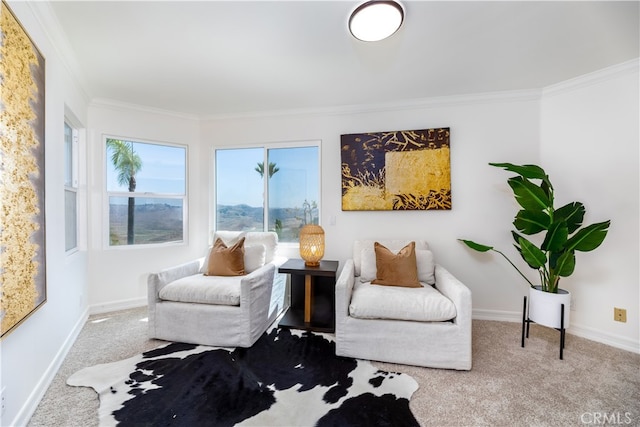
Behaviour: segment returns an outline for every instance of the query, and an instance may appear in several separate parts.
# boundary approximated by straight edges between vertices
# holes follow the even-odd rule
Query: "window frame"
[[[110,134],[103,134],[102,139],[103,177],[104,181],[103,190],[103,248],[106,250],[131,250],[173,246],[187,246],[189,243],[189,225],[188,221],[189,215],[189,146],[185,144],[133,137],[128,137]],[[107,139],[116,139],[130,142],[179,148],[185,149],[185,187],[184,194],[174,193],[141,192],[115,191],[108,191],[107,171],[109,159],[107,153]],[[182,239],[178,241],[174,241],[155,243],[140,243],[116,245],[111,245],[110,232],[111,223],[110,222],[110,197],[128,198],[132,197],[136,198],[151,199],[182,199]]]
[[[268,152],[272,149],[302,148],[309,147],[316,147],[318,151],[318,200],[317,204],[318,208],[318,224],[322,225],[322,139],[313,139],[311,140],[295,140],[276,142],[252,143],[249,144],[219,145],[212,147],[210,157],[210,169],[211,173],[210,180],[212,196],[210,200],[209,231],[209,243],[212,244],[211,240],[213,235],[216,230],[217,218],[217,211],[216,152],[219,150],[232,150],[263,148],[263,164],[268,166]],[[269,225],[269,186],[268,179],[263,179],[263,231],[268,231]],[[286,242],[280,241],[279,245],[285,248],[299,248],[299,242]]]
[[[79,197],[79,129],[74,125],[72,120],[65,116],[63,121],[64,147],[64,169],[65,173],[63,190],[64,188],[65,224],[65,255],[72,255],[80,250]],[[75,214],[75,245],[71,247],[67,248],[67,223],[69,212],[67,211],[66,196],[67,192],[74,193],[75,197],[74,216]],[[70,159],[67,158],[67,128],[71,129],[71,154]],[[67,181],[67,172],[70,172],[70,182]],[[67,164],[67,160],[70,160],[71,164]]]

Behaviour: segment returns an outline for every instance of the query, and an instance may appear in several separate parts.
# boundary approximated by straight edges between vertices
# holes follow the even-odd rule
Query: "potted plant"
[[[481,244],[468,240],[459,239],[470,248],[480,252],[494,251],[505,258],[530,285],[529,318],[537,323],[556,328],[560,328],[560,304],[565,304],[565,329],[569,324],[569,310],[570,294],[565,290],[559,288],[560,277],[569,277],[575,270],[575,251],[585,252],[593,250],[600,246],[607,234],[610,220],[581,227],[586,209],[581,202],[571,202],[557,209],[554,206],[554,189],[546,172],[538,165],[516,165],[509,163],[491,163],[489,164],[518,174],[507,181],[521,210],[517,213],[513,222],[516,231],[512,231],[515,247],[528,266],[539,272],[540,285],[534,285],[504,253],[494,247]],[[542,242],[537,244],[525,237],[539,234],[544,233]],[[554,302],[558,298],[562,300]]]

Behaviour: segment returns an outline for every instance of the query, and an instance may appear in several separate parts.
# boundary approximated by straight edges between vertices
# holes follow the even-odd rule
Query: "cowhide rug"
[[[122,361],[85,368],[72,375],[67,381],[68,385],[92,387],[98,392],[100,400],[99,417],[100,425],[134,425],[227,426],[238,425],[271,426],[419,426],[409,408],[409,399],[419,386],[409,375],[378,370],[370,362],[335,356],[335,344],[331,336],[287,329],[273,329],[266,333],[250,348],[227,349],[179,343],[172,343]]]

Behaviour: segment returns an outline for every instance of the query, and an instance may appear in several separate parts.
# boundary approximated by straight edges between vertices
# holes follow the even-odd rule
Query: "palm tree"
[[[274,162],[269,162],[268,166],[268,170],[269,178],[271,178],[275,173],[279,171],[279,169]],[[264,178],[264,162],[259,162],[254,170],[258,172],[262,178],[263,176]]]
[[[107,148],[111,150],[111,160],[118,173],[118,183],[121,185],[128,185],[128,192],[135,192],[136,186],[136,174],[142,169],[142,161],[139,155],[135,153],[132,142],[113,139],[107,139]],[[134,221],[135,197],[128,197],[127,244],[134,244]]]
[[[317,209],[317,202],[315,201],[309,202],[306,198],[303,203],[303,213],[304,211],[303,225],[309,224],[313,224],[313,210]]]

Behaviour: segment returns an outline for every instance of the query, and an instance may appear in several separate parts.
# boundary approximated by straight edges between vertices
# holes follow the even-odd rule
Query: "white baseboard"
[[[640,354],[640,343],[632,340],[626,337],[608,333],[604,333],[594,329],[572,324],[570,328],[567,331],[572,334],[580,337],[585,338],[628,351],[635,353]]]
[[[495,310],[473,309],[472,316],[473,319],[484,320],[498,321],[517,322],[522,322],[522,312],[503,311]]]
[[[51,362],[38,383],[34,388],[25,403],[17,414],[15,418],[9,425],[22,426],[26,426],[36,410],[39,404],[52,382],[59,369],[83,328],[88,318],[89,313],[87,308],[79,317],[71,331]]]
[[[640,354],[640,342],[634,341],[628,338],[587,327],[582,326],[578,324],[572,323],[570,327],[567,329],[567,333],[594,341],[617,348],[635,353]],[[517,322],[522,322],[522,312],[491,310],[473,309],[472,319],[483,320]]]
[[[108,303],[96,304],[89,306],[89,315],[107,313],[116,311],[123,310],[145,306],[147,305],[147,297],[137,298],[124,300],[120,300]]]

